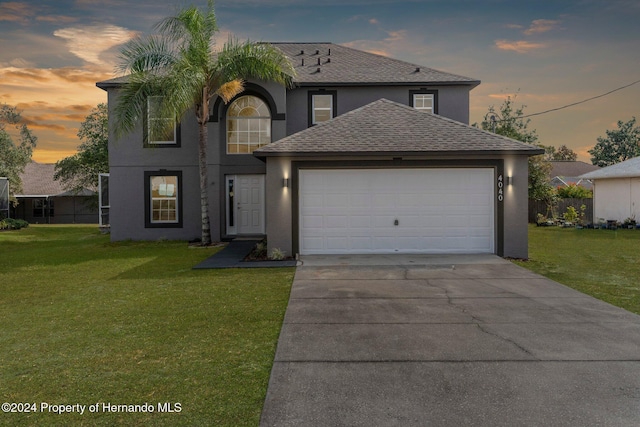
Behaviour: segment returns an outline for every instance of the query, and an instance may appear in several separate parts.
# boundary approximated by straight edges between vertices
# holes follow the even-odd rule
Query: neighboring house
[[[213,240],[223,240],[243,236],[267,236],[269,249],[278,248],[289,254],[352,253],[491,253],[512,257],[527,258],[527,158],[544,150],[469,126],[469,93],[480,81],[329,43],[273,43],[290,57],[297,72],[296,87],[291,90],[277,84],[251,81],[244,92],[226,105],[219,98],[212,103],[209,127],[209,202]],[[115,142],[113,135],[114,120],[110,118],[110,219],[112,240],[198,239],[201,225],[197,155],[197,125],[191,112],[176,126],[174,134],[144,145],[145,122],[137,130]],[[118,88],[126,83],[126,77],[98,82],[97,86],[107,91],[111,113],[118,99]]]
[[[600,167],[581,161],[551,161],[552,168],[550,174],[550,180],[551,184],[554,188],[567,186],[572,184],[580,186],[590,190],[593,186],[591,180],[580,178],[581,175],[600,169]]]
[[[25,169],[21,176],[23,190],[21,194],[15,194],[18,204],[12,212],[12,217],[25,220],[30,223],[51,224],[92,223],[98,223],[97,207],[91,204],[91,200],[95,193],[87,190],[79,194],[75,194],[66,190],[59,181],[54,180],[55,164],[42,164],[33,161],[26,165]]]
[[[580,178],[591,180],[594,184],[594,219],[614,220],[621,222],[628,218],[640,220],[640,157],[636,157],[583,175]]]

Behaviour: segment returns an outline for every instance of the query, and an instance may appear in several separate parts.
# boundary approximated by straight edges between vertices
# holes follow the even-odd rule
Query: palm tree
[[[279,83],[291,87],[295,72],[288,58],[278,49],[268,44],[247,41],[242,43],[231,39],[218,51],[214,50],[217,27],[212,0],[208,0],[208,7],[205,13],[193,6],[182,9],[174,16],[163,19],[154,27],[159,34],[143,38],[134,38],[121,49],[119,69],[124,73],[129,73],[128,82],[123,88],[115,108],[116,122],[116,135],[120,136],[133,129],[147,112],[147,99],[152,96],[160,96],[159,117],[172,117],[175,121],[154,121],[154,126],[173,127],[189,109],[194,109],[199,127],[199,164],[202,230],[202,245],[209,245],[211,241],[207,187],[207,151],[209,107],[212,98],[219,95],[226,104],[244,90],[244,81],[251,78]],[[166,131],[168,129],[154,129],[153,133]]]

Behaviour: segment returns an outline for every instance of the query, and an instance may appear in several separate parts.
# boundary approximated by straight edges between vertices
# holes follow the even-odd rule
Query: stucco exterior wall
[[[292,201],[294,189],[292,180],[290,158],[270,158],[267,162],[266,201],[266,228],[268,248],[269,253],[275,248],[282,250],[288,255],[294,255],[292,244]],[[289,186],[284,188],[283,184],[283,178],[289,179]]]
[[[508,176],[512,176],[512,185],[504,185],[504,200],[501,202],[496,199],[496,236],[502,236],[502,256],[514,258],[528,258],[528,227],[527,223],[528,207],[528,157],[525,155],[496,157],[476,156],[449,158],[439,157],[435,159],[427,157],[411,159],[418,162],[433,162],[436,166],[438,162],[449,161],[490,162],[496,164],[503,164],[504,180]],[[292,162],[301,162],[344,161],[348,159],[308,157],[310,158],[271,157],[267,159],[267,179],[266,198],[268,251],[278,248],[292,255],[296,252],[294,242],[298,238],[297,209],[297,184],[295,180],[295,173],[292,169]],[[390,162],[391,159],[384,159],[378,156],[364,156],[352,159],[354,166],[363,161],[378,161],[387,162],[386,167],[398,168],[404,165]],[[282,179],[286,176],[294,178],[289,188],[282,188]],[[498,213],[502,202],[503,215],[500,220]],[[501,245],[497,242],[496,249]]]
[[[287,136],[309,127],[308,118],[308,92],[323,89],[337,91],[337,116],[380,99],[385,98],[406,105],[410,105],[410,91],[422,89],[438,90],[438,114],[469,125],[469,86],[460,85],[458,86],[392,86],[328,87],[302,87],[289,91],[287,95]]]
[[[528,156],[506,156],[504,159],[504,165],[505,179],[510,176],[512,181],[512,185],[505,185],[504,212],[503,232],[504,234],[504,257],[528,259]]]
[[[141,123],[131,132],[117,139],[114,126],[115,120],[110,120],[109,156],[110,168],[110,219],[112,240],[154,240],[158,239],[195,240],[201,237],[200,201],[198,155],[199,129],[193,111],[186,113],[180,125],[180,147],[144,147],[143,142],[143,128]],[[214,111],[215,97],[210,105],[215,119],[208,123],[208,148],[207,153],[209,210],[212,240],[218,241],[226,237],[225,198],[225,176],[239,174],[265,174],[266,164],[250,154],[230,155],[226,153],[226,104],[218,103],[219,108]],[[179,228],[145,228],[145,188],[144,171],[158,171],[162,169],[182,172],[183,225]],[[257,85],[269,94],[274,104],[272,110],[272,141],[286,137],[286,124],[284,113],[286,109],[286,89],[276,83],[249,82],[248,88]],[[108,90],[109,115],[113,118],[113,111],[118,100],[118,90],[114,88]]]
[[[594,223],[600,219],[623,221],[630,217],[640,220],[640,177],[630,178],[598,179],[594,181]]]

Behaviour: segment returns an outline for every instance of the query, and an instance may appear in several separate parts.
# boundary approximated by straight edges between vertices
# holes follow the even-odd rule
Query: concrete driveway
[[[303,265],[298,267],[278,346],[261,421],[262,426],[581,426],[640,426],[640,317],[585,295],[519,267],[496,256],[317,256],[302,258]]]

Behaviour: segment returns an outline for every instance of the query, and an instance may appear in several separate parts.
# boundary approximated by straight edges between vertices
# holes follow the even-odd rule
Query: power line
[[[617,88],[608,92],[592,97],[573,103],[564,106],[551,109],[535,113],[525,115],[520,118],[526,118],[540,115],[564,109],[584,103],[593,100],[600,98],[629,87],[634,85],[640,82],[640,80],[637,80],[631,83]]]

